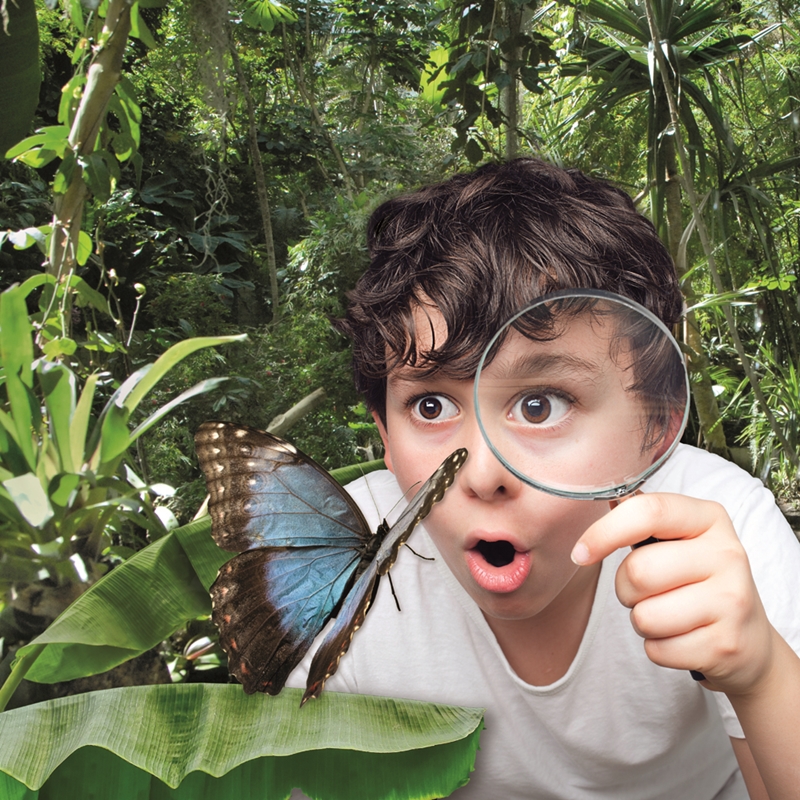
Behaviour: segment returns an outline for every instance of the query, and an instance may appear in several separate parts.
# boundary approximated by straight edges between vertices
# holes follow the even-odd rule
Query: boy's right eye
[[[438,421],[449,419],[458,413],[458,409],[452,401],[441,395],[427,395],[413,401],[412,406],[413,410],[418,417],[425,421]]]

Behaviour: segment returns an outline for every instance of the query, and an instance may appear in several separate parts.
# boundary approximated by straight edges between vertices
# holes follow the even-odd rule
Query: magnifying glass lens
[[[474,387],[479,422],[486,441],[505,466],[529,484],[557,495],[585,498],[618,497],[632,491],[664,462],[679,440],[687,417],[688,380],[683,357],[676,341],[659,319],[635,302],[606,292],[574,290],[551,294],[519,312],[498,331],[483,355]]]

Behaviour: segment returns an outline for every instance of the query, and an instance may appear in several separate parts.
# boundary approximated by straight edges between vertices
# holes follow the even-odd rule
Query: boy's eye
[[[437,421],[450,418],[456,415],[458,410],[452,401],[440,395],[429,395],[415,401],[413,407],[419,417],[427,421]]]
[[[520,398],[513,406],[510,415],[515,421],[535,425],[556,424],[570,411],[572,403],[566,398],[553,393],[533,392]]]

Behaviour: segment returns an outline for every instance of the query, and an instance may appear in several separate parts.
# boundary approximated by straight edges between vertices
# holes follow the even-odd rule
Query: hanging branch
[[[682,138],[677,103],[668,72],[669,68],[662,49],[663,42],[659,33],[652,6],[652,0],[645,0],[645,8],[651,39],[651,44],[662,80],[669,107],[670,119],[681,168],[680,180],[690,205],[693,218],[704,253],[707,259],[708,268],[718,294],[722,294],[726,291],[717,268],[713,251],[692,178],[689,160]],[[772,430],[795,469],[800,469],[800,460],[781,430],[767,403],[749,359],[745,351],[738,333],[730,304],[725,302],[722,308],[736,351],[755,396]]]

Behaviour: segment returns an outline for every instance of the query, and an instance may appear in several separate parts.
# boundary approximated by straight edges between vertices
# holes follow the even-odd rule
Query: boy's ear
[[[387,469],[393,473],[394,473],[392,462],[389,440],[386,428],[379,415],[374,410],[371,413],[378,428],[385,450],[384,459]]]

